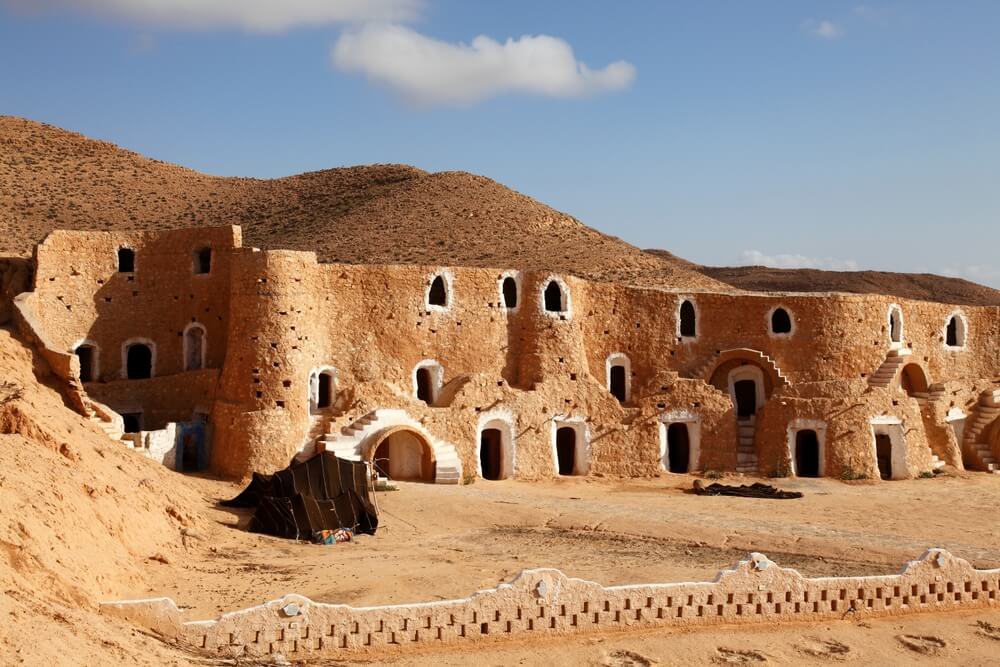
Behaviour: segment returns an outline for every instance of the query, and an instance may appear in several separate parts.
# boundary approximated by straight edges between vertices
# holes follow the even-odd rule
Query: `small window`
[[[207,247],[195,251],[193,259],[194,269],[194,274],[207,274],[211,272],[212,258],[212,249]]]
[[[965,346],[966,342],[967,327],[964,318],[957,314],[953,314],[947,321],[945,336],[945,342],[947,347],[951,347],[960,348]]]
[[[428,304],[434,306],[447,307],[447,290],[444,278],[438,274],[433,280],[428,295]]]
[[[508,276],[502,281],[502,290],[504,306],[509,309],[517,308],[518,297],[516,280],[512,277]]]
[[[430,405],[433,400],[432,381],[430,369],[423,367],[416,370],[416,394],[418,399]]]
[[[779,307],[772,312],[771,321],[771,331],[775,334],[789,334],[792,330],[792,320],[787,310]]]
[[[184,333],[184,340],[185,370],[190,371],[204,368],[205,353],[205,330],[200,324],[193,324],[188,326]]]
[[[547,312],[561,312],[564,310],[562,290],[556,281],[552,280],[547,285],[544,292],[544,307]]]
[[[135,251],[129,248],[121,247],[118,251],[118,272],[125,273],[130,273],[135,271]]]
[[[894,343],[900,343],[902,340],[902,331],[903,327],[902,312],[898,306],[894,305],[890,307],[889,314],[889,327],[890,341]]]
[[[152,377],[152,350],[148,345],[140,343],[128,345],[126,352],[126,377],[129,379],[146,379]]]
[[[627,382],[626,369],[624,365],[614,365],[610,367],[609,378],[609,391],[619,402],[624,403],[627,399]]]
[[[697,329],[696,312],[692,301],[685,300],[681,305],[679,310],[680,328],[680,337],[692,338],[697,336]]]

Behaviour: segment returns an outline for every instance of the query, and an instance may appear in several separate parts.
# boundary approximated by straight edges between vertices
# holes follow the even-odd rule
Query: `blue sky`
[[[47,122],[212,174],[271,177],[342,165],[400,161],[432,171],[458,169],[484,174],[641,247],[659,247],[707,265],[747,263],[938,272],[1000,285],[1000,3],[983,1],[867,4],[830,2],[555,2],[422,0],[0,0],[0,112]]]

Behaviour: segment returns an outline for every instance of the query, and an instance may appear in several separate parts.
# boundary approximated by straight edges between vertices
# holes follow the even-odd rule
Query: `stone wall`
[[[511,639],[542,640],[550,636],[649,628],[821,621],[866,618],[934,611],[1000,607],[1000,570],[980,570],[942,550],[930,549],[918,560],[909,562],[898,575],[839,578],[805,578],[794,570],[781,568],[759,553],[722,572],[711,582],[619,586],[609,587],[570,577],[551,569],[527,570],[510,583],[457,600],[363,608],[315,602],[299,595],[288,595],[260,606],[224,614],[217,620],[186,622],[170,598],[102,603],[101,612],[129,621],[212,657],[253,660],[281,654],[287,659],[330,658],[376,653],[380,650]]]
[[[480,469],[478,454],[484,415],[501,414],[510,431],[512,474],[525,479],[555,474],[557,431],[562,425],[578,429],[580,472],[621,476],[654,475],[663,469],[663,437],[672,420],[697,425],[699,454],[690,470],[734,470],[737,466],[737,422],[731,395],[732,372],[758,368],[762,392],[753,441],[759,473],[778,473],[789,468],[787,433],[792,421],[822,423],[827,427],[824,473],[877,476],[871,420],[898,419],[904,428],[906,477],[931,470],[934,456],[961,467],[961,446],[948,438],[946,414],[956,401],[976,402],[980,388],[1000,382],[1000,309],[959,307],[869,295],[678,292],[593,282],[539,271],[423,266],[368,266],[317,263],[314,253],[241,248],[239,228],[225,227],[154,234],[55,232],[37,247],[34,291],[24,306],[36,314],[51,348],[70,352],[83,340],[99,348],[99,371],[86,390],[115,408],[157,415],[151,427],[192,418],[190,412],[209,403],[215,435],[212,468],[235,477],[282,468],[297,453],[311,450],[322,440],[336,449],[343,429],[364,430],[366,416],[378,409],[400,411],[456,453],[467,477]],[[184,330],[194,322],[205,327],[206,367],[219,374],[216,387],[193,383],[185,369]],[[123,344],[140,338],[155,343],[155,377],[151,380],[122,380]],[[336,401],[318,411],[314,380],[320,371],[332,374]],[[434,368],[435,385],[430,403],[416,399],[416,368]],[[905,361],[885,387],[868,385],[894,354]],[[682,333],[678,311],[686,300],[697,314],[694,336]],[[624,365],[625,401],[609,392],[611,367]],[[194,272],[193,253],[209,246],[213,253],[211,274]],[[124,246],[135,250],[135,270],[117,272],[117,251]],[[953,315],[961,321],[962,344],[946,346],[946,325]],[[774,333],[771,316],[782,308],[792,322],[789,333]],[[442,303],[430,303],[431,286],[438,278],[446,288]],[[516,304],[508,304],[502,285],[507,278],[516,284]],[[890,313],[898,313],[899,341],[891,340]],[[545,308],[548,289],[556,290],[556,308]],[[946,383],[951,389],[944,394],[929,391]]]

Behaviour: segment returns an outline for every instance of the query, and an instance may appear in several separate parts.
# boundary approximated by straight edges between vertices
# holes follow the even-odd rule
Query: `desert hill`
[[[12,117],[0,117],[0,254],[29,255],[33,245],[52,229],[163,229],[222,224],[242,224],[246,244],[264,248],[315,250],[321,260],[354,263],[417,263],[551,269],[593,279],[657,286],[728,290],[726,285],[681,265],[644,252],[616,238],[599,233],[570,217],[484,177],[461,172],[428,173],[405,165],[378,165],[331,169],[272,180],[216,177],[140,156],[109,143],[97,141],[52,126]]]
[[[60,128],[16,117],[0,116],[0,255],[29,256],[33,245],[54,229],[168,229],[207,225],[240,224],[247,245],[317,251],[320,260],[350,263],[415,263],[549,269],[588,278],[646,286],[725,291],[833,291],[886,294],[900,297],[969,305],[1000,305],[1000,291],[962,280],[937,276],[879,272],[838,272],[758,267],[710,267],[697,265],[662,250],[643,250],[585,226],[581,222],[487,178],[463,172],[429,173],[407,165],[374,165],[330,169],[271,180],[212,176],[150,158]]]

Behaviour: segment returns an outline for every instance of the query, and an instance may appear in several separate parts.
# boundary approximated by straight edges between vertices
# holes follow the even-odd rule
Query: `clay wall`
[[[939,549],[931,549],[896,575],[834,578],[805,578],[794,570],[781,568],[759,553],[722,572],[712,582],[638,585],[606,587],[546,569],[524,571],[513,581],[462,599],[416,604],[360,608],[315,602],[300,595],[288,595],[259,606],[228,613],[215,620],[184,622],[176,604],[168,598],[102,603],[100,612],[134,623],[215,658],[260,659],[279,653],[293,660],[377,655],[381,651],[464,643],[659,628],[841,620],[849,613],[854,620],[934,611],[988,609],[1000,607],[1000,570],[975,570],[969,563]]]

